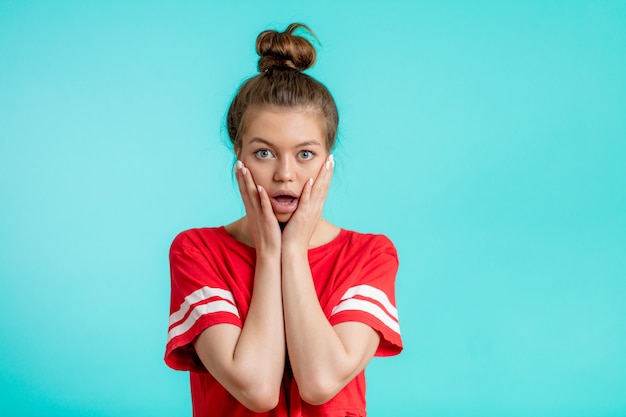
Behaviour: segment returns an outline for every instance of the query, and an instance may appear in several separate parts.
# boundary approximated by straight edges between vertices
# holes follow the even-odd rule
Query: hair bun
[[[273,30],[266,30],[259,34],[256,41],[256,50],[260,58],[258,64],[258,71],[264,72],[274,68],[281,69],[291,68],[301,72],[313,66],[316,58],[316,51],[312,44],[304,37],[292,34],[294,31],[301,28],[307,31],[317,40],[314,34],[306,25],[298,23],[292,23],[284,32],[280,32]]]

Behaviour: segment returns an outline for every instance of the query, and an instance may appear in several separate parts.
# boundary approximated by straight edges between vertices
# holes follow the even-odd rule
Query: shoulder
[[[395,246],[389,237],[383,234],[367,233],[363,233],[350,230],[342,229],[342,232],[345,236],[345,241],[341,243],[348,245],[360,251],[368,251],[375,253],[387,253],[397,257],[397,252]]]
[[[203,251],[217,245],[228,237],[223,227],[211,227],[209,228],[193,228],[181,232],[174,238],[170,247],[170,253],[193,251]]]
[[[392,241],[386,235],[373,233],[364,233],[345,229],[341,229],[341,231],[335,239],[327,245],[313,250],[314,260],[319,256],[335,263],[338,259],[351,264],[364,266],[367,265],[386,265],[390,268],[397,268],[399,264],[397,251]]]

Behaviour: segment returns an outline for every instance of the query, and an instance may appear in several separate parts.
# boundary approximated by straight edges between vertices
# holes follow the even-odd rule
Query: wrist
[[[268,247],[257,247],[256,250],[256,263],[269,263],[276,262],[280,263],[281,255],[281,248],[279,247],[272,248]]]
[[[282,246],[281,255],[282,259],[291,259],[299,257],[303,257],[308,259],[308,247],[305,245],[292,243],[290,244],[283,244]]]

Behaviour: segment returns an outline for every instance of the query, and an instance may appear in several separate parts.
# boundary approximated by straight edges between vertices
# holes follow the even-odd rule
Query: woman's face
[[[312,111],[304,110],[263,109],[255,110],[247,116],[247,127],[242,136],[241,147],[237,152],[238,157],[250,171],[256,184],[261,185],[268,193],[275,214],[279,222],[287,222],[297,208],[299,199],[305,184],[310,178],[315,179],[322,165],[328,156],[322,119]]]

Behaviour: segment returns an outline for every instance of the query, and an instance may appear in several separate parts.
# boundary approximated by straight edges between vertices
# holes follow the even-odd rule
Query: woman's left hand
[[[287,248],[304,251],[308,250],[309,243],[321,218],[323,208],[330,184],[334,168],[334,160],[332,155],[329,155],[326,161],[321,167],[315,180],[311,179],[306,182],[299,200],[298,207],[288,222],[282,234],[282,242],[283,248]]]

